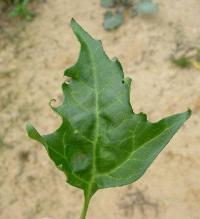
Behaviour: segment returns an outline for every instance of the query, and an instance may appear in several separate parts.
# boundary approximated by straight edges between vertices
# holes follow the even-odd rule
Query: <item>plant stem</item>
[[[87,213],[90,200],[90,197],[86,196],[85,195],[84,201],[84,205],[82,210],[80,219],[85,219],[86,217],[86,215]]]

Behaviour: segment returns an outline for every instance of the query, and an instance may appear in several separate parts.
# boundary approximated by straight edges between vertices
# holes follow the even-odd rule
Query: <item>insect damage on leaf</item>
[[[131,79],[127,78],[125,80],[120,62],[116,59],[110,60],[103,50],[101,42],[92,38],[76,21],[72,19],[71,26],[81,45],[80,55],[76,64],[65,71],[64,75],[71,77],[70,83],[63,83],[62,87],[64,96],[64,100],[61,106],[51,108],[62,117],[62,125],[53,133],[46,135],[40,135],[34,127],[30,124],[26,127],[29,137],[38,141],[43,144],[49,155],[57,167],[63,171],[67,177],[68,183],[83,190],[85,195],[85,206],[81,218],[85,218],[87,208],[91,197],[98,189],[126,185],[132,183],[142,176],[148,167],[170,140],[176,132],[191,115],[191,111],[189,111],[171,116],[154,123],[148,121],[146,115],[142,113],[136,114],[133,111],[130,102],[130,89]]]

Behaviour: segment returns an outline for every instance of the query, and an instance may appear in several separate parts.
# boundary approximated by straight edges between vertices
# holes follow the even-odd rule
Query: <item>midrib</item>
[[[99,134],[99,104],[98,87],[97,74],[97,70],[95,64],[95,60],[94,62],[93,57],[91,53],[90,54],[90,49],[87,47],[89,55],[90,61],[91,59],[92,74],[94,83],[95,99],[95,127],[94,138],[92,150],[93,150],[92,157],[93,155],[92,162],[92,169],[91,176],[90,180],[88,184],[88,188],[87,192],[89,196],[91,195],[93,187],[93,185],[96,173],[96,152],[98,140]]]

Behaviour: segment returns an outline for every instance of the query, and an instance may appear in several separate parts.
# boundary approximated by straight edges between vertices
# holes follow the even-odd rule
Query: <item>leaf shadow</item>
[[[144,191],[141,190],[137,188],[136,187],[135,191],[129,191],[131,190],[131,186],[128,186],[128,187],[127,191],[125,195],[121,200],[119,204],[119,207],[122,209],[124,216],[129,217],[133,216],[136,212],[136,211],[140,212],[146,219],[147,213],[148,215],[149,210],[153,211],[155,216],[158,216],[159,214],[159,205],[157,202],[153,201],[152,201],[145,195]]]

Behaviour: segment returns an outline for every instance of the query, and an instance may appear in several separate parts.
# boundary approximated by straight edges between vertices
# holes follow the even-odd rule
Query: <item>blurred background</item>
[[[94,37],[102,40],[104,48],[109,57],[118,57],[123,66],[125,75],[133,79],[131,94],[131,101],[135,112],[147,112],[149,121],[156,121],[162,118],[191,108],[193,112],[192,116],[159,156],[141,179],[131,185],[123,187],[98,191],[92,201],[88,214],[88,219],[150,219],[154,218],[163,219],[200,219],[200,87],[200,0],[194,0],[136,1],[94,0],[36,0],[28,1],[0,0],[0,219],[79,219],[83,196],[81,191],[65,183],[65,176],[53,164],[42,146],[28,138],[25,129],[26,122],[31,121],[40,132],[45,134],[55,130],[60,125],[60,118],[52,112],[48,104],[50,99],[54,98],[58,103],[62,101],[61,84],[64,80],[63,73],[65,69],[76,62],[79,52],[79,45],[69,25],[72,16]]]

